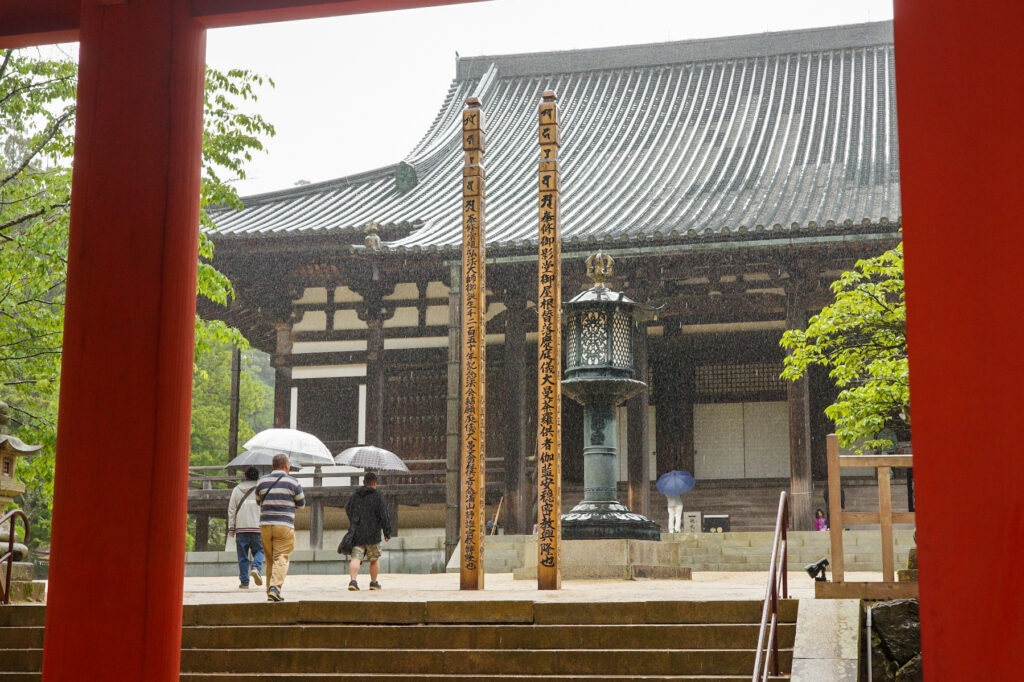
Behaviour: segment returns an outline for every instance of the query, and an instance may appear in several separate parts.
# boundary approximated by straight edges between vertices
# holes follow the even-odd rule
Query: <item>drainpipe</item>
[[[872,624],[872,608],[870,605],[867,610],[866,621],[866,641],[865,645],[867,668],[867,682],[873,682],[873,673],[872,650],[871,642]]]

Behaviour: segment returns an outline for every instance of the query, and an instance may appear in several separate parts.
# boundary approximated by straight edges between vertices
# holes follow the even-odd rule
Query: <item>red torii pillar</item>
[[[79,89],[53,523],[53,536],[43,667],[47,681],[82,679],[171,680],[178,679],[187,492],[205,53],[205,30],[191,17],[189,0],[131,0],[129,4],[109,6],[91,0],[82,3]]]
[[[894,29],[915,469],[924,672],[927,680],[1021,680],[1020,646],[1024,641],[1024,591],[1019,570],[1024,561],[1024,468],[1020,395],[1024,389],[1022,296],[1024,292],[1024,231],[1021,227],[1024,89],[1024,4],[1011,0],[966,3],[961,0],[896,0]]]

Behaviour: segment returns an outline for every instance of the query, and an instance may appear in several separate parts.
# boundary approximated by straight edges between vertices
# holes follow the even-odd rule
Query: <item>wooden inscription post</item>
[[[558,151],[560,145],[558,113],[555,92],[544,91],[539,109],[539,200],[538,325],[538,470],[537,477],[538,499],[538,589],[560,589],[561,489],[561,289],[559,206],[560,197]]]
[[[462,488],[460,501],[461,539],[460,590],[478,590],[484,588],[485,456],[485,331],[486,283],[485,275],[484,174],[482,163],[484,146],[481,103],[476,97],[466,99],[467,108],[463,113],[463,146],[465,153],[463,172],[462,318],[461,465]]]

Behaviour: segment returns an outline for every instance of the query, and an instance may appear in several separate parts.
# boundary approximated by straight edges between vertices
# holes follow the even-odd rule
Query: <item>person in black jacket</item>
[[[353,534],[353,550],[349,568],[350,578],[348,589],[354,591],[359,589],[357,578],[362,560],[369,560],[370,581],[369,590],[380,590],[381,586],[378,581],[381,533],[386,543],[390,540],[391,527],[384,499],[377,491],[377,476],[372,472],[367,472],[363,480],[364,487],[358,490],[347,503],[345,508]]]

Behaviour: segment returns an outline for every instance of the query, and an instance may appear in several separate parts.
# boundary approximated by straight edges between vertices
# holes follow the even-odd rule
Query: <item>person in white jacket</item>
[[[239,570],[240,589],[249,589],[250,576],[256,585],[262,585],[261,571],[264,563],[264,553],[259,522],[261,510],[253,493],[259,478],[259,472],[254,466],[245,470],[245,480],[235,487],[230,498],[228,512],[228,533],[235,538]]]

